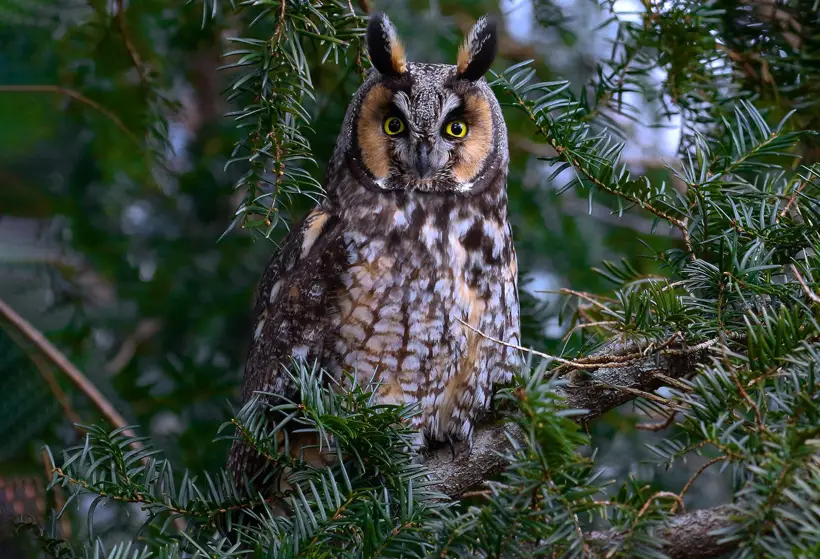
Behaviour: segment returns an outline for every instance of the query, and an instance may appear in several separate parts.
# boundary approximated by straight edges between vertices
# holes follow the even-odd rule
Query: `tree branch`
[[[661,349],[657,354],[650,354],[616,366],[604,359],[600,359],[600,368],[596,370],[574,370],[567,375],[567,383],[558,389],[558,394],[565,399],[568,408],[586,410],[576,420],[586,422],[638,397],[639,393],[649,393],[669,382],[662,377],[675,380],[687,377],[694,372],[696,365],[704,360],[710,345],[701,344],[687,351],[686,347]],[[518,439],[519,433],[513,425],[490,421],[477,425],[473,435],[471,452],[457,456],[454,461],[450,447],[443,447],[432,452],[425,462],[435,479],[440,480],[437,489],[448,496],[457,497],[503,470],[506,464],[502,454],[511,449],[508,435]],[[594,355],[600,357],[607,356],[616,362],[628,355],[640,354],[641,348],[633,344],[616,342],[606,346]]]
[[[128,128],[118,116],[110,110],[95,101],[76,91],[56,85],[2,85],[0,88],[0,93],[54,93],[69,97],[86,105],[97,111],[112,122],[132,141],[137,145],[141,145],[140,141],[134,133],[128,129]]]
[[[107,399],[85,375],[75,366],[38,330],[22,317],[0,298],[0,316],[8,322],[14,330],[36,347],[47,359],[63,372],[74,385],[87,396],[110,424],[116,428],[121,428],[128,425],[125,420]],[[128,436],[136,436],[128,429],[124,433]]]
[[[658,532],[657,536],[666,542],[660,548],[666,555],[673,559],[705,559],[718,557],[737,547],[738,541],[722,541],[722,536],[713,535],[713,532],[730,527],[733,523],[732,518],[733,509],[729,504],[673,517],[665,527]],[[609,529],[609,531],[595,531],[588,534],[586,540],[595,547],[609,549],[616,548],[626,535]]]
[[[714,344],[706,343],[689,348],[685,345],[664,344],[653,353],[644,354],[641,347],[631,343],[613,342],[594,354],[595,360],[600,360],[602,368],[592,371],[574,369],[566,377],[567,382],[556,391],[565,399],[568,408],[586,410],[577,419],[581,422],[586,422],[638,397],[639,393],[649,393],[673,380],[685,378],[695,372],[697,365],[705,360],[707,353]],[[451,497],[458,497],[502,471],[507,463],[503,455],[512,448],[510,438],[520,440],[524,437],[516,425],[488,421],[477,426],[473,434],[472,449],[454,458],[449,447],[434,450],[425,462],[434,479],[438,480],[437,490]],[[707,558],[716,557],[735,547],[737,542],[722,543],[710,532],[731,525],[730,507],[724,506],[674,517],[659,535],[667,541],[662,550],[672,558]],[[624,538],[624,534],[614,531],[599,531],[589,533],[587,540],[597,547],[611,547]],[[641,355],[626,361],[621,366],[612,366],[627,357]]]
[[[125,17],[125,11],[126,9],[124,0],[116,0],[116,21],[123,39],[124,45],[131,59],[133,64],[136,69],[143,87],[147,89],[150,88],[150,80],[148,72],[144,65],[142,60],[132,40]]]

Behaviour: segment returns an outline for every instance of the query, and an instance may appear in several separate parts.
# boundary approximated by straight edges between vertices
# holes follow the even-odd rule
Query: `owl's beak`
[[[419,142],[418,147],[417,156],[415,162],[415,168],[420,179],[428,179],[432,169],[430,159],[430,146],[425,142]]]

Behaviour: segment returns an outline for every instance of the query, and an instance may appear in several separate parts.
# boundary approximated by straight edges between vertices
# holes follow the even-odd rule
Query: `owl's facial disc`
[[[390,88],[390,83],[376,83],[364,98],[357,128],[357,137],[363,164],[379,188],[386,190],[416,190],[428,192],[468,192],[493,151],[493,122],[491,109],[482,91],[474,87],[463,87],[456,91],[443,83],[427,84],[422,80],[415,80],[407,89]]]
[[[482,77],[488,71],[497,51],[497,37],[494,23],[485,17],[480,18],[468,34],[459,50],[457,64],[453,66],[407,62],[404,48],[391,21],[383,14],[377,13],[371,16],[366,35],[369,54],[375,70],[364,89],[355,130],[359,164],[375,187],[384,190],[413,190],[438,193],[466,193],[476,191],[504,166],[506,155],[495,146],[506,146],[495,137],[503,128],[497,103]]]

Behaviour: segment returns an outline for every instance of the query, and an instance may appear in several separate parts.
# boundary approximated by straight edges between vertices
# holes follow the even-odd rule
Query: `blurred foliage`
[[[290,222],[304,214],[316,198],[347,104],[368,64],[359,36],[369,3],[193,0],[172,5],[154,0],[0,0],[0,297],[41,329],[167,457],[167,466],[180,480],[184,470],[214,472],[223,465],[229,443],[211,440],[235,403],[248,338],[251,298],[261,271]],[[800,296],[796,286],[777,287],[779,275],[799,249],[808,250],[816,209],[817,136],[791,133],[818,128],[817,85],[820,32],[816,2],[793,0],[502,2],[377,2],[394,20],[413,60],[452,62],[462,34],[481,13],[501,13],[504,31],[497,64],[499,97],[523,110],[505,110],[511,149],[509,197],[521,275],[525,344],[577,356],[615,331],[662,340],[678,329],[701,341],[723,332],[747,332],[749,371],[763,371],[793,350],[809,336],[804,317],[746,300],[748,289],[772,302]],[[37,351],[9,328],[0,331],[0,434],[0,478],[46,477],[41,447],[64,448],[82,440],[53,394],[63,392],[72,411],[88,425],[101,419],[97,410],[57,369],[30,359]],[[615,480],[641,479],[623,498],[639,503],[654,491],[681,488],[705,459],[664,472],[644,462],[662,449],[663,460],[679,461],[667,435],[634,430],[642,415],[625,408],[590,425],[597,465]],[[687,495],[696,506],[725,501],[736,487],[709,469]],[[144,519],[127,510],[96,511],[96,533],[114,541]],[[67,516],[73,538],[86,538],[89,501],[79,495]],[[560,288],[601,295],[617,286],[615,301],[557,294]],[[784,224],[778,217],[787,199],[805,212]],[[710,383],[731,377],[722,364],[714,367]],[[698,260],[688,264],[682,230]],[[647,280],[657,276],[670,278],[672,290]],[[711,414],[737,402],[710,403]],[[692,438],[684,422],[670,431]],[[611,329],[588,327],[589,322],[609,322]],[[628,264],[591,269],[623,258]],[[487,538],[499,535],[479,522]],[[763,308],[753,321],[745,311]],[[788,386],[768,387],[784,395]]]

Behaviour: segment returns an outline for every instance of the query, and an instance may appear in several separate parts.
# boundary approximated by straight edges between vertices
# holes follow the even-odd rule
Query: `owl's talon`
[[[451,456],[453,463],[462,456],[469,457],[471,449],[471,445],[469,440],[461,440],[453,439],[448,433],[447,438],[447,443],[451,451]]]
[[[456,455],[456,448],[453,439],[448,433],[447,438],[447,442],[449,447],[451,451],[451,461],[455,463]]]

